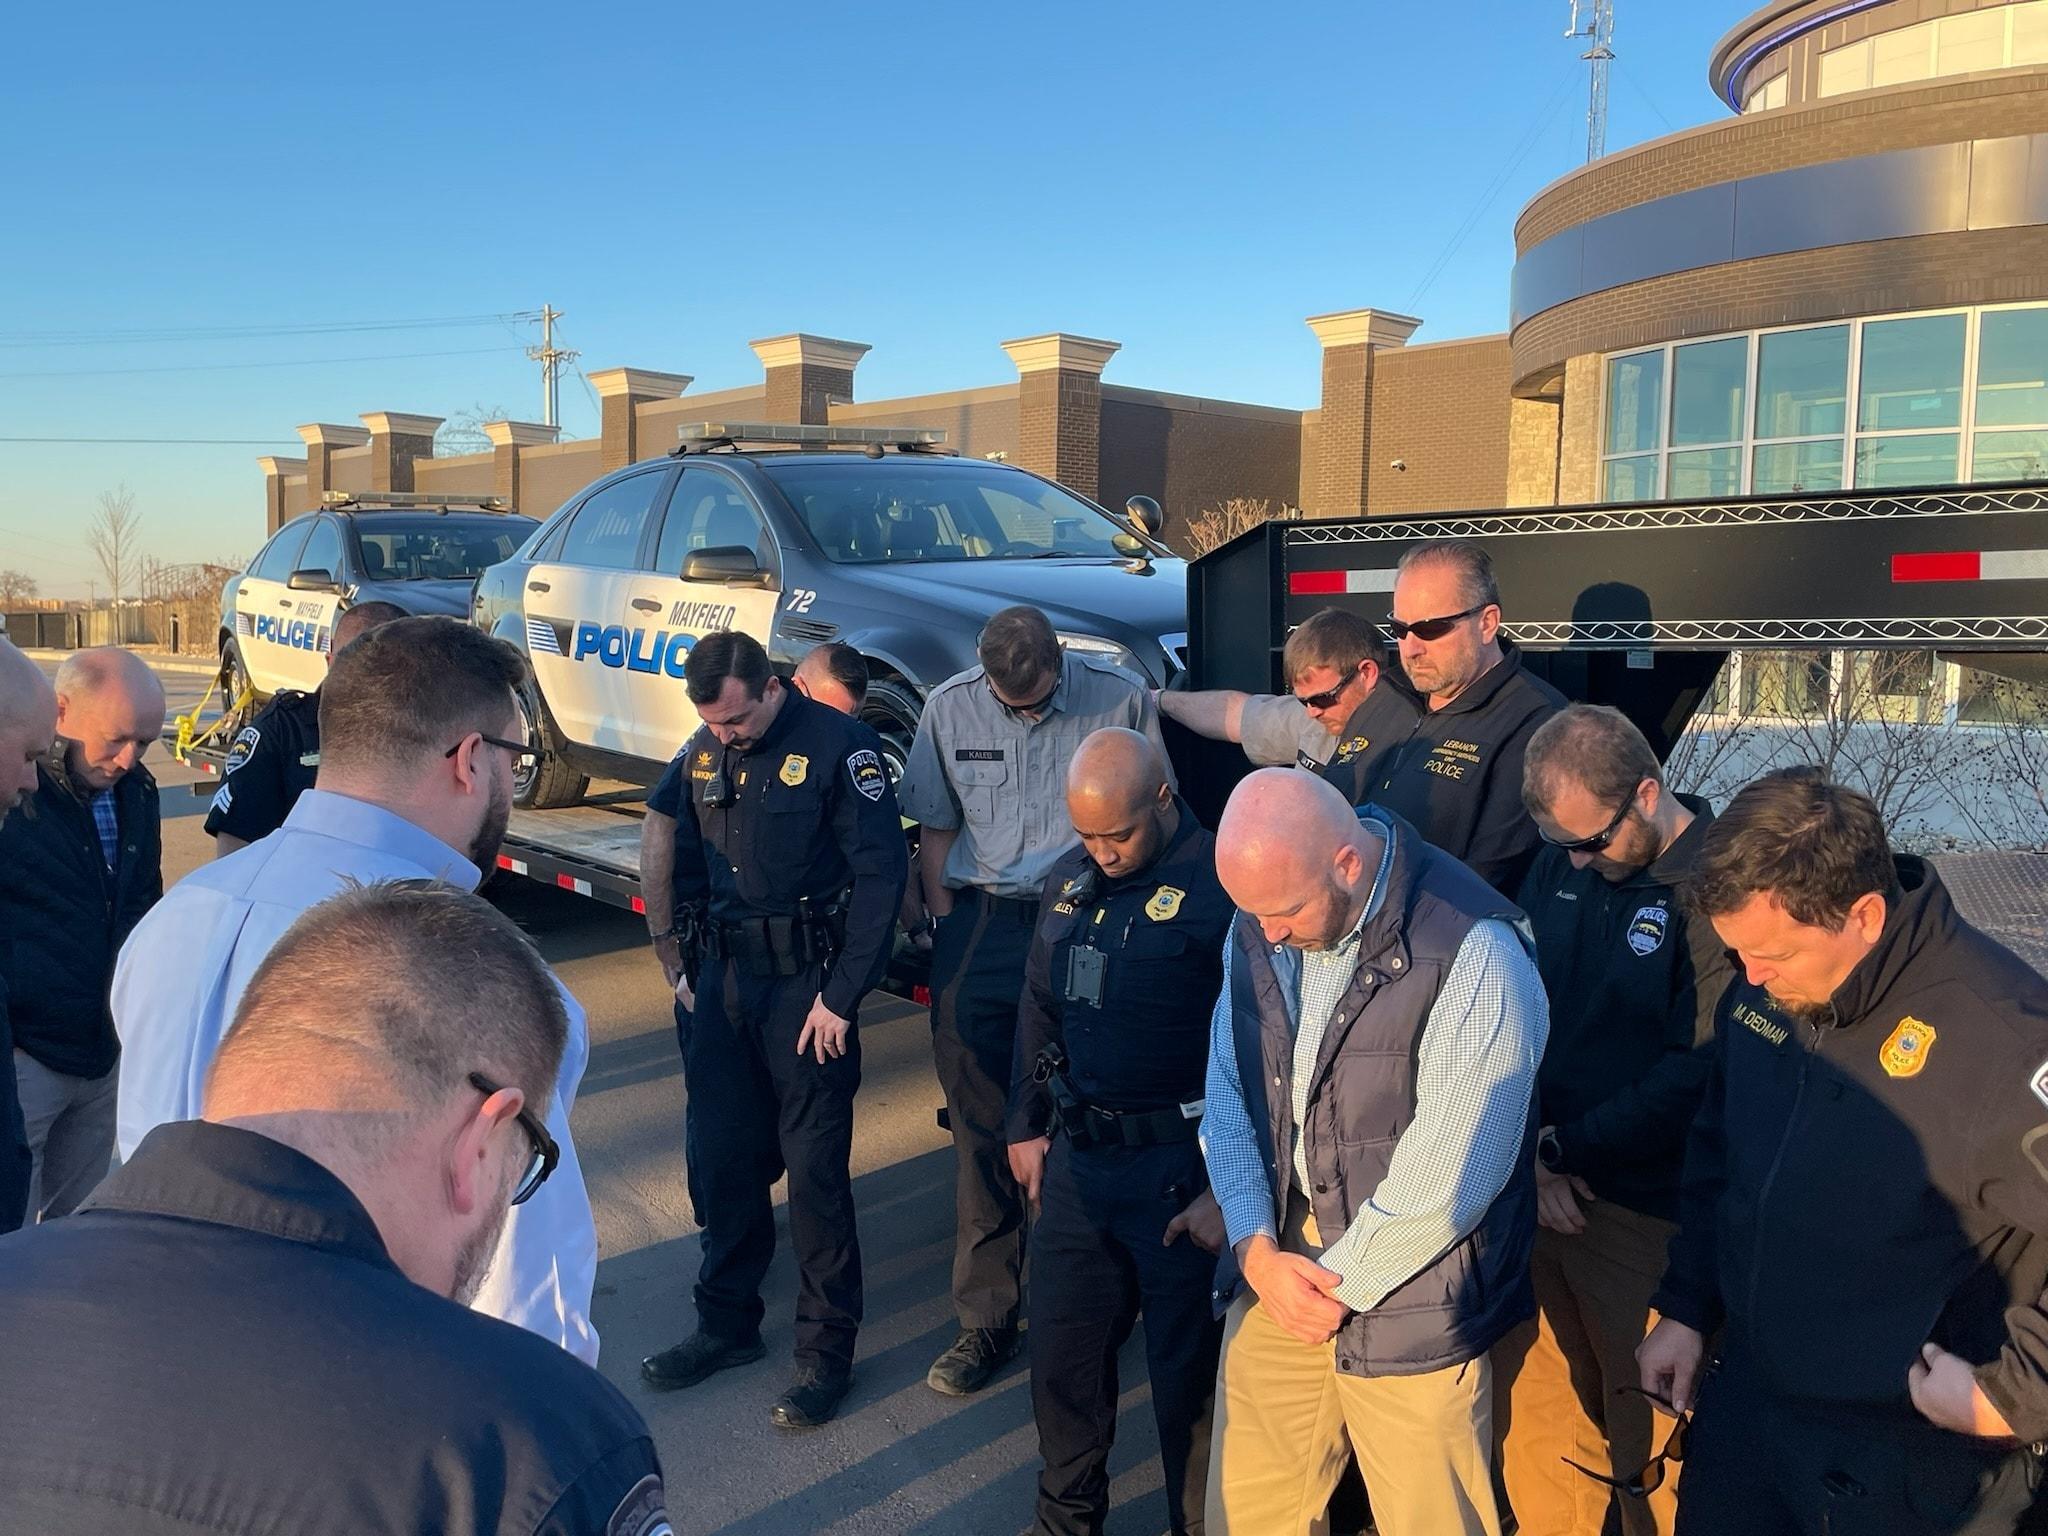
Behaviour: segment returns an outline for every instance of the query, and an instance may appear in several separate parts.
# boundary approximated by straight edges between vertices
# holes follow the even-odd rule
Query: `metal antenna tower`
[[[545,304],[539,316],[543,326],[542,345],[527,348],[526,356],[542,363],[542,398],[543,424],[550,426],[559,426],[559,380],[563,366],[581,356],[577,350],[556,348],[553,343],[553,323],[564,316]]]
[[[1591,45],[1581,57],[1590,64],[1589,103],[1587,117],[1587,163],[1604,156],[1608,113],[1608,90],[1610,66],[1615,56],[1612,46],[1615,21],[1614,0],[1572,0],[1571,25],[1566,38],[1587,38]]]

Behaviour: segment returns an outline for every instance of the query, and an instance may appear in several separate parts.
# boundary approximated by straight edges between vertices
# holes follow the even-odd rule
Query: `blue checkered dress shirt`
[[[91,792],[89,802],[106,865],[110,871],[118,868],[120,837],[113,789]]]

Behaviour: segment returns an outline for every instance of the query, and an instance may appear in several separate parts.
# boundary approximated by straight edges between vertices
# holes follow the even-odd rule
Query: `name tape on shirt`
[[[871,749],[861,749],[850,755],[846,764],[852,784],[857,791],[872,802],[879,802],[887,783],[886,772],[877,753]]]
[[[1002,748],[957,748],[954,753],[955,762],[1002,762],[1005,755]]]

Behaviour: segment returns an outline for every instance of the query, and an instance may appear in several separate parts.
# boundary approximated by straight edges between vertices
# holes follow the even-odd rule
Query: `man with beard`
[[[1637,1392],[1634,1352],[1655,1319],[1650,1308],[1676,1218],[1685,1135],[1706,1084],[1715,1009],[1731,969],[1709,923],[1689,919],[1677,896],[1712,819],[1704,801],[1670,791],[1654,753],[1638,729],[1615,709],[1576,703],[1541,726],[1529,742],[1522,797],[1545,843],[1519,895],[1535,932],[1537,960],[1549,1001],[1552,1028],[1538,1076],[1537,1235],[1530,1265],[1539,1315],[1495,1346],[1495,1425],[1507,1489],[1523,1536],[1600,1536],[1615,1504],[1625,1536],[1670,1536],[1679,1493],[1675,1472],[1643,1498],[1618,1498],[1606,1479],[1636,1472],[1655,1452],[1652,1405]]]
[[[1539,844],[1536,829],[1522,803],[1523,757],[1532,732],[1566,703],[1557,690],[1525,669],[1519,649],[1503,635],[1501,597],[1490,558],[1481,546],[1465,539],[1416,544],[1400,560],[1387,627],[1397,642],[1402,671],[1423,709],[1404,721],[1387,717],[1400,695],[1383,687],[1367,697],[1323,773],[1355,806],[1370,803],[1403,816],[1431,843],[1458,858],[1505,896],[1516,892]]]
[[[1790,1536],[1819,1531],[2006,1536],[2033,1505],[2048,1428],[2048,1152],[2048,980],[1960,917],[1937,873],[1920,858],[1894,855],[1876,804],[1808,766],[1772,773],[1741,791],[1705,834],[1686,893],[1697,920],[1709,921],[1741,967],[1720,1002],[1713,1069],[1687,1144],[1678,1233],[1655,1305],[1663,1319],[1638,1348],[1641,1388],[1695,1421],[1629,1482],[1648,1485],[1671,1458],[1684,1458],[1679,1536]],[[1719,1358],[1708,1364],[1705,1340],[1719,1329]]]
[[[374,629],[336,656],[321,690],[322,759],[315,787],[301,795],[280,830],[195,872],[172,889],[123,949],[113,986],[113,1012],[122,1045],[118,1147],[126,1159],[156,1125],[197,1116],[208,1071],[247,981],[299,914],[342,888],[378,881],[429,878],[473,891],[493,863],[511,811],[513,774],[529,740],[516,697],[525,664],[515,649],[449,617],[408,617]],[[533,1330],[590,1361],[598,1342],[588,1316],[597,1260],[594,1223],[569,1133],[569,1114],[589,1051],[581,1009],[564,993],[571,1028],[546,1123],[562,1150],[562,1165],[540,1193],[513,1213],[476,1307]]]
[[[554,1139],[527,1105],[551,1099],[571,1025],[548,968],[514,926],[475,897],[434,882],[403,881],[342,892],[291,924],[250,979],[209,1075],[202,1120],[156,1128],[77,1216],[0,1240],[0,1353],[17,1403],[0,1468],[0,1529],[28,1533],[314,1530],[490,1536],[667,1532],[661,1473],[645,1424],[614,1387],[549,1343],[461,1308],[476,1292],[510,1209],[526,1210],[559,1170]]]

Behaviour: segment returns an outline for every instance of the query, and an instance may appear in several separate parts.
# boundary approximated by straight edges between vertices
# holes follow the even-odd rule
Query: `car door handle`
[[[293,601],[289,599],[278,600],[278,607],[289,609],[294,606]]]
[[[545,593],[551,591],[551,585],[543,581],[534,580],[527,583],[527,591]]]
[[[662,605],[656,600],[645,598],[636,598],[631,600],[631,606],[638,610],[653,613],[661,611]]]

